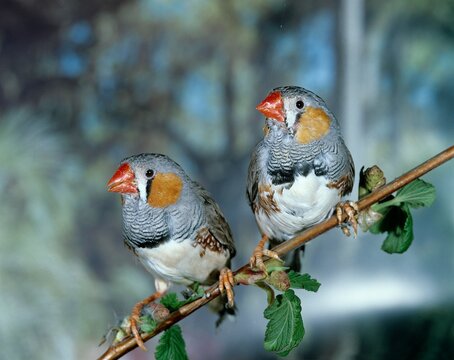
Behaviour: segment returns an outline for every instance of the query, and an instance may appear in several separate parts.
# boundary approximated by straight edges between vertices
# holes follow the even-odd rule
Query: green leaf
[[[417,179],[412,182],[399,190],[396,194],[396,196],[387,201],[382,202],[372,205],[372,210],[380,212],[384,209],[391,206],[398,206],[407,205],[414,208],[429,206],[434,202],[436,196],[435,187],[431,184],[424,181],[420,179]]]
[[[395,253],[404,253],[410,246],[412,242],[414,237],[413,230],[413,222],[409,207],[406,205],[400,208],[403,217],[399,218],[397,225],[393,230],[388,232],[388,235],[382,245],[382,250],[390,254]]]
[[[410,211],[410,207],[415,208],[433,205],[435,198],[435,190],[434,186],[420,179],[416,179],[398,191],[395,196],[386,201],[373,205],[371,209],[382,214],[384,216],[369,228],[370,232],[375,234],[387,232],[388,234],[382,245],[382,250],[388,253],[403,253],[409,248],[414,238],[413,229],[413,219]]]
[[[290,282],[290,287],[293,288],[304,289],[308,291],[317,292],[319,288],[321,285],[317,280],[312,278],[309,274],[301,274],[291,270],[288,274]]]
[[[140,317],[140,328],[141,332],[146,333],[150,333],[156,328],[157,324],[157,322],[153,319],[151,315],[145,315]]]
[[[176,293],[169,293],[167,294],[161,298],[160,303],[163,305],[172,312],[178,310],[185,302],[178,299],[178,297]]]
[[[266,328],[264,346],[266,350],[275,352],[280,356],[287,356],[291,350],[297,346],[302,341],[305,332],[301,314],[301,304],[300,300],[295,294],[293,290],[288,290],[282,294],[278,295],[273,303],[264,310],[264,317],[269,320]]]
[[[390,206],[377,211],[384,216],[374,224],[370,226],[369,231],[373,234],[378,234],[387,232],[392,230],[396,227],[396,223],[395,219],[397,219],[402,211],[399,206]]]
[[[432,205],[436,197],[435,188],[432,184],[426,182],[420,179],[417,179],[412,182],[401,189],[397,192],[395,200],[400,202],[405,203],[409,206],[415,208],[428,206]]]
[[[185,348],[185,344],[180,326],[174,325],[166,330],[163,335],[162,335],[156,348],[155,355],[155,360],[184,360],[188,358]]]
[[[112,342],[112,345],[115,345],[121,342],[127,335],[127,334],[123,329],[119,328],[116,333],[114,338]]]
[[[175,293],[169,293],[162,297],[160,301],[161,304],[163,305],[171,312],[178,310],[181,307],[203,296],[204,295],[204,291],[203,287],[199,286],[197,286],[194,293],[188,298],[183,300],[179,299],[177,294]]]
[[[284,261],[277,259],[271,258],[265,262],[266,270],[267,273],[269,274],[273,272],[274,271],[283,271],[288,269],[288,267],[286,267]]]
[[[192,287],[192,288],[194,292],[194,297],[196,296],[201,297],[205,295],[205,291],[203,287],[198,283],[194,283]]]

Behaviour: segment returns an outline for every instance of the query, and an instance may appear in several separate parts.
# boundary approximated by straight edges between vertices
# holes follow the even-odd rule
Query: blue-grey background
[[[274,1],[144,0],[37,1],[3,0],[0,6],[0,359],[86,359],[98,357],[106,348],[96,346],[107,328],[130,311],[133,304],[153,291],[152,279],[122,244],[119,196],[106,192],[105,185],[122,158],[139,152],[162,152],[172,157],[209,190],[222,207],[232,227],[238,249],[235,268],[245,263],[260,236],[244,195],[249,154],[262,133],[263,119],[254,108],[272,87],[293,84],[303,86],[320,94],[338,117],[358,168],[378,164],[390,180],[454,143],[454,0],[389,1],[369,0]],[[357,239],[346,238],[336,229],[308,244],[303,268],[323,284],[317,294],[301,292],[306,337],[300,347],[289,355],[289,359],[450,359],[454,357],[454,226],[453,163],[447,164],[424,177],[437,187],[438,199],[430,209],[415,210],[415,242],[405,255],[388,255],[380,250],[382,237],[361,234]],[[257,288],[240,287],[236,289],[239,318],[215,331],[215,317],[204,308],[181,323],[191,359],[236,359],[276,358],[263,350],[265,295]],[[154,340],[148,353],[135,350],[126,359],[153,359]]]

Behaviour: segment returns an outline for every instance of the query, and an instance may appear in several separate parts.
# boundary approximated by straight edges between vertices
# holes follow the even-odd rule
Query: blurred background
[[[292,84],[306,87],[322,96],[338,118],[358,169],[378,163],[390,180],[454,143],[454,0],[379,1],[371,0],[268,1],[150,0],[2,0],[0,7],[0,264],[0,359],[89,359],[98,357],[107,347],[97,345],[105,331],[128,312],[136,302],[153,292],[153,280],[123,245],[119,196],[106,192],[105,185],[123,157],[142,152],[162,152],[173,158],[192,176],[212,192],[231,224],[238,248],[234,268],[246,262],[260,236],[245,197],[246,173],[251,150],[262,135],[263,119],[254,107],[273,87]],[[383,237],[360,234],[357,239],[345,237],[336,229],[308,244],[303,269],[323,283],[317,294],[301,292],[306,338],[288,359],[454,359],[454,163],[450,162],[424,177],[436,186],[438,197],[432,208],[414,211],[415,241],[405,255],[388,255],[380,250]],[[258,289],[241,287],[236,290],[239,316],[215,331],[215,317],[205,308],[181,322],[191,359],[275,359],[274,355],[263,351],[265,295]],[[125,359],[152,359],[156,340],[152,340],[147,354],[135,349]]]

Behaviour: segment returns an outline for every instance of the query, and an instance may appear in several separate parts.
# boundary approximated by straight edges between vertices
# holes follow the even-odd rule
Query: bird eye
[[[146,172],[146,177],[150,179],[154,176],[154,171],[152,169],[148,169]]]
[[[304,102],[300,100],[299,99],[296,103],[296,107],[299,109],[302,109],[304,106]]]

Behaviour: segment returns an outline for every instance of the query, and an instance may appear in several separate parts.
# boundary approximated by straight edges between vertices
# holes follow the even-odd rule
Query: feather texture
[[[288,239],[304,229],[322,221],[331,215],[335,206],[343,196],[351,192],[354,178],[354,167],[352,158],[342,138],[338,123],[321,98],[309,91],[298,87],[282,87],[272,90],[281,94],[285,117],[284,122],[269,118],[266,119],[266,129],[264,139],[258,143],[252,154],[248,172],[247,195],[251,207],[255,215],[258,226],[263,234],[275,241],[280,242]]]
[[[236,251],[230,228],[218,205],[201,185],[189,178],[180,166],[166,156],[157,154],[141,154],[125,159],[122,163],[128,163],[134,174],[137,192],[122,194],[123,230],[125,243],[138,257],[147,270],[154,275],[156,288],[165,289],[172,283],[188,285],[194,282],[208,285],[215,282],[220,270],[229,264]],[[160,181],[156,187],[153,183],[156,179]],[[174,187],[168,191],[166,185]],[[159,190],[158,194],[152,193]]]

